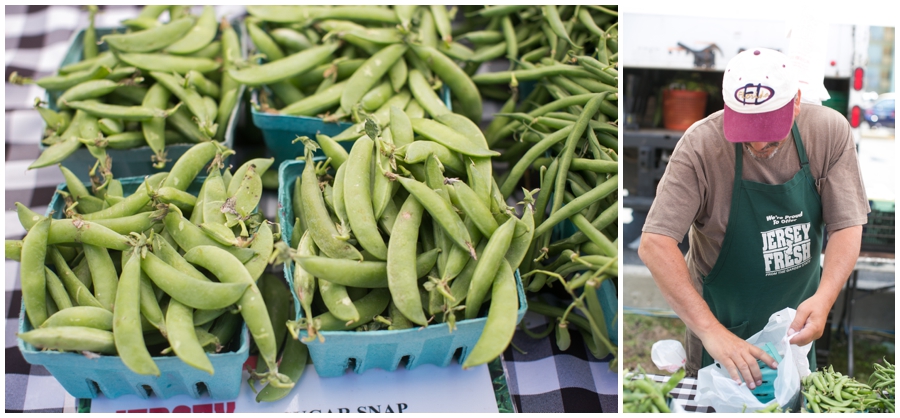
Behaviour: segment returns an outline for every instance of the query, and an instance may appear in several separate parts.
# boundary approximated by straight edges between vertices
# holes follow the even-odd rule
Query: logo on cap
[[[759,84],[746,84],[746,85],[736,90],[734,94],[735,99],[740,103],[746,105],[759,105],[764,103],[771,99],[774,95],[774,90],[770,87]]]

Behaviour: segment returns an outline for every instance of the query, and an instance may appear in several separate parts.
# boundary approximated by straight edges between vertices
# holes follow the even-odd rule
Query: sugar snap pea
[[[499,268],[494,274],[490,306],[484,328],[477,342],[463,362],[462,368],[468,368],[489,362],[500,355],[506,348],[512,339],[516,326],[516,314],[518,307],[518,299],[514,274],[512,269],[506,260],[501,260]]]
[[[346,258],[356,260],[362,260],[362,255],[353,246],[337,238],[339,235],[329,215],[318,183],[311,152],[307,152],[305,168],[300,178],[301,204],[303,212],[306,216],[306,224],[317,247],[330,258]]]
[[[165,50],[170,53],[183,55],[193,53],[208,45],[215,37],[217,30],[217,24],[214,6],[206,5],[196,22],[181,38],[166,47]]]
[[[477,317],[482,302],[502,262],[506,262],[504,257],[508,250],[516,227],[516,219],[511,217],[491,235],[481,257],[476,265],[466,298],[466,318],[471,319]]]
[[[313,68],[328,59],[338,47],[338,43],[332,43],[311,48],[288,56],[282,59],[257,66],[239,70],[233,69],[229,70],[229,75],[239,82],[251,86],[258,86],[288,79],[305,72]]]
[[[387,280],[393,303],[404,317],[415,323],[423,326],[427,325],[417,287],[418,274],[413,269],[415,261],[416,245],[424,208],[414,196],[410,195],[401,207],[399,213],[392,230],[392,239],[388,242],[387,265]]]
[[[295,261],[307,272],[316,277],[346,286],[369,288],[388,288],[387,269],[387,263],[382,261],[358,261],[343,259],[337,259],[319,256],[317,257],[298,257]],[[421,277],[427,274],[435,264],[439,250],[435,249],[417,256],[415,267],[417,276]]]
[[[153,360],[144,343],[144,337],[141,331],[140,320],[141,265],[138,253],[131,255],[124,264],[117,292],[115,296],[115,309],[110,319],[116,349],[125,365],[132,371],[138,374],[160,376],[160,370]]]
[[[103,36],[100,42],[105,42],[113,49],[117,51],[128,52],[150,52],[159,50],[177,41],[189,31],[194,24],[194,19],[187,17],[177,19],[173,19],[170,23],[146,30],[123,34],[114,34]]]
[[[500,156],[498,152],[487,149],[477,145],[461,134],[446,126],[438,122],[427,119],[411,119],[411,124],[414,131],[418,134],[428,139],[439,143],[450,149],[465,155],[476,157],[485,157]]]
[[[116,350],[112,332],[87,327],[75,326],[62,326],[36,329],[16,335],[22,340],[38,348],[56,350],[79,352],[85,351],[106,354],[116,354]]]

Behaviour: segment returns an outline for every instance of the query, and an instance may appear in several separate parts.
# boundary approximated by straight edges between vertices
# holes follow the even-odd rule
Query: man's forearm
[[[854,226],[834,231],[830,234],[828,243],[825,253],[822,275],[820,284],[816,294],[828,301],[833,305],[854,268],[859,255],[861,239],[862,226]]]
[[[709,332],[723,327],[714,316],[705,301],[693,286],[684,258],[677,246],[677,241],[667,236],[643,232],[638,254],[649,270],[664,297],[670,306],[692,332],[702,339]]]

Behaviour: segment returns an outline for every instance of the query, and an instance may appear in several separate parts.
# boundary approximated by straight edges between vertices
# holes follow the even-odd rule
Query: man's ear
[[[800,111],[801,95],[801,91],[799,88],[795,97],[793,113],[794,118],[795,118],[799,115]]]

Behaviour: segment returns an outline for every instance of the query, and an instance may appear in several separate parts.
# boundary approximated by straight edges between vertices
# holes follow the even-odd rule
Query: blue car
[[[869,109],[865,111],[864,117],[871,128],[880,127],[884,127],[895,128],[895,100],[892,95],[889,97],[882,97]]]

